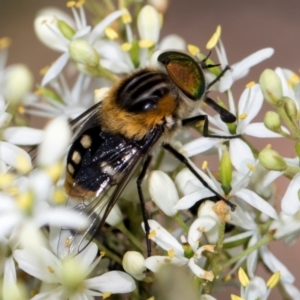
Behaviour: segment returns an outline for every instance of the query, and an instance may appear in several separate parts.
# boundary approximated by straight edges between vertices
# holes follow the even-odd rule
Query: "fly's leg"
[[[150,227],[148,221],[149,217],[146,209],[145,202],[141,186],[144,179],[152,158],[152,156],[147,156],[146,160],[143,165],[141,172],[138,177],[136,182],[137,184],[138,193],[141,207],[143,222],[144,220],[145,231],[146,235],[147,251],[147,256],[150,257],[151,255],[151,242],[149,238],[150,231]]]
[[[203,185],[219,198],[219,199],[224,201],[231,209],[233,211],[235,210],[236,206],[237,205],[233,204],[218,193],[212,188],[208,185],[206,181],[198,174],[190,162],[185,156],[180,153],[169,144],[164,144],[163,147],[172,154],[190,170]]]

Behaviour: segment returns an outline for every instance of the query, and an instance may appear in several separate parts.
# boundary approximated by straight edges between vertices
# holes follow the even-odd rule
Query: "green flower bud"
[[[265,114],[264,119],[264,125],[270,130],[274,132],[280,132],[281,130],[281,122],[279,114],[273,111],[269,111]]]
[[[264,70],[260,77],[259,81],[265,100],[271,105],[276,106],[280,106],[283,95],[282,86],[281,81],[279,77],[274,71],[270,69],[265,69],[267,70]]]
[[[63,35],[63,36],[69,40],[71,40],[73,37],[75,33],[75,30],[64,21],[62,20],[57,20],[57,25],[60,31]]]
[[[5,72],[4,77],[4,90],[6,99],[12,104],[17,104],[31,89],[33,85],[33,77],[29,69],[25,65],[21,64],[11,65]]]
[[[97,67],[99,64],[100,57],[96,50],[90,45],[87,41],[78,39],[71,42],[70,41],[69,48],[69,53],[71,58],[77,63],[85,65],[89,67]]]
[[[300,158],[300,143],[298,140],[295,145],[295,150],[298,157]]]
[[[287,97],[283,97],[283,101],[284,109],[286,113],[289,117],[294,123],[297,123],[297,119],[298,111],[295,103],[291,98]]]
[[[223,154],[220,163],[219,168],[220,174],[220,178],[223,190],[224,190],[225,194],[227,194],[231,191],[232,171],[232,166],[229,152],[228,152],[227,149],[223,150]]]
[[[283,158],[277,151],[270,149],[265,149],[260,152],[258,157],[260,162],[262,166],[269,170],[279,171],[283,171],[287,169],[287,165]]]

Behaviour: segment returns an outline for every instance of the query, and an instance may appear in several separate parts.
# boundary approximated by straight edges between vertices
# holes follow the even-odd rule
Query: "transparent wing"
[[[99,113],[99,106],[84,116],[84,120],[81,124],[79,119],[73,125],[77,134],[71,147],[67,159],[67,173],[65,183],[66,190],[69,195],[67,206],[86,216],[88,220],[88,228],[83,228],[82,224],[78,224],[77,228],[61,228],[58,246],[58,256],[63,257],[70,255],[75,255],[82,251],[89,243],[99,229],[103,224],[110,211],[115,204],[121,193],[137,168],[142,162],[161,135],[163,131],[158,128],[154,129],[142,140],[135,141],[102,130],[98,119]]]

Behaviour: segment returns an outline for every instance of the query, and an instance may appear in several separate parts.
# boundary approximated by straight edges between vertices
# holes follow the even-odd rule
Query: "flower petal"
[[[3,135],[4,139],[8,142],[13,144],[22,145],[34,145],[38,144],[42,141],[43,135],[43,130],[26,127],[20,127],[22,126],[18,127],[11,127],[4,130]]]
[[[292,215],[296,213],[299,210],[300,206],[300,201],[298,197],[300,188],[300,173],[298,173],[290,182],[285,194],[282,199],[281,204],[281,208],[284,213],[288,215]]]
[[[85,280],[85,283],[86,287],[103,292],[118,293],[127,293],[133,291],[136,287],[134,279],[129,275],[124,272],[118,271],[110,271],[100,276]]]
[[[248,203],[263,213],[269,216],[274,219],[278,218],[276,210],[265,200],[252,191],[247,189],[242,189],[238,191],[235,195]]]

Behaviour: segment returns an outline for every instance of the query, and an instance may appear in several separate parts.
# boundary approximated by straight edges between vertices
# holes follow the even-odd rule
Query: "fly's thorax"
[[[174,86],[170,77],[159,69],[149,68],[144,68],[130,75],[122,80],[111,89],[106,99],[103,100],[100,115],[101,123],[104,128],[116,134],[120,134],[128,138],[141,139],[145,137],[147,133],[157,126],[163,126],[167,131],[172,130],[179,125],[179,121],[178,110],[180,106],[178,97],[177,88],[174,90]]]

